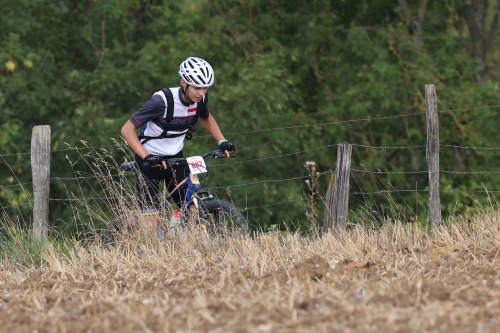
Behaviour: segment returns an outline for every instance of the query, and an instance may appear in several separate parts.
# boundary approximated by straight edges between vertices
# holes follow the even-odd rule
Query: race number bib
[[[188,163],[190,170],[192,174],[196,174],[203,173],[207,172],[207,168],[204,159],[200,156],[195,156],[191,157],[187,157],[186,159]]]

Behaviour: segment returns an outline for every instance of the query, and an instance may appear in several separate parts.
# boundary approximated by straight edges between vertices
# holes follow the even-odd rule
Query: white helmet
[[[181,63],[178,74],[189,85],[202,88],[209,87],[213,84],[214,80],[214,73],[212,68],[209,63],[204,60],[200,58],[194,57],[190,57]]]

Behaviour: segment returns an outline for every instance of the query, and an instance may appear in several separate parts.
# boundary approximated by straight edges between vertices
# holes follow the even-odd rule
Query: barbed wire
[[[259,206],[247,207],[248,208],[238,209],[241,211],[246,211],[259,208],[263,208],[268,207],[275,206],[288,203],[297,202],[301,201],[301,202],[305,201],[302,197],[301,199],[297,199],[280,202],[276,203],[263,205]]]
[[[440,144],[440,146],[445,147],[460,148],[464,149],[479,150],[500,150],[500,147],[482,147],[466,146],[454,145],[444,144]]]
[[[29,152],[27,153],[18,153],[4,154],[0,154],[0,157],[14,156],[21,155],[28,155],[32,153]]]
[[[271,159],[303,154],[305,153],[333,147],[340,145],[338,144],[333,144],[324,146],[300,151],[288,153],[272,156],[265,157],[252,159],[247,160],[228,163],[213,164],[209,165],[212,167],[225,166],[237,164],[241,164]],[[387,150],[388,149],[405,149],[422,148],[426,147],[425,145],[413,146],[370,146],[358,144],[352,144],[353,146],[357,146],[367,148]],[[69,180],[77,179],[78,178],[65,178]]]
[[[296,180],[302,179],[309,178],[312,176],[310,175],[304,175],[306,176],[301,176],[297,177],[280,179],[268,180],[259,181],[248,183],[231,185],[225,186],[212,187],[210,188],[217,189],[226,189],[234,187],[248,186],[251,185],[267,183],[282,182]],[[334,170],[329,170],[324,172],[318,173],[317,174],[321,175],[329,173],[330,173]]]
[[[352,192],[348,194],[351,195],[360,195],[360,194],[364,195],[379,194],[390,193],[409,192],[429,192],[429,190],[408,189],[404,189],[400,190],[396,189],[394,190],[384,190],[372,192]]]
[[[92,176],[72,177],[51,177],[50,180],[71,180],[90,179],[94,179],[112,177],[121,177],[131,175],[133,174],[129,174],[125,173],[125,174],[110,175],[102,176]],[[32,184],[32,182],[23,182],[25,183],[21,183],[9,185],[0,185],[0,188],[9,188],[26,185]]]
[[[373,146],[357,144],[350,144],[353,146],[361,147],[365,148],[376,149],[386,150],[393,149],[409,149],[424,148],[427,146],[425,145],[406,146]]]
[[[103,146],[95,146],[97,147],[90,146],[66,148],[67,149],[52,150],[51,153],[63,152],[68,151],[76,151],[86,149],[95,149],[113,147],[118,147],[115,145],[107,145]],[[0,157],[14,156],[21,155],[29,155],[32,153],[30,152],[17,152],[19,153],[0,154]]]
[[[101,175],[89,176],[71,177],[55,177],[49,178],[52,180],[70,180],[89,179],[105,178],[114,177],[121,177],[124,175],[120,174],[115,174],[117,175]]]
[[[0,205],[0,211],[1,209],[10,208],[17,208],[18,206],[29,205],[31,206],[33,204],[29,203],[20,203],[22,204],[17,204],[8,206],[4,206]]]
[[[425,112],[417,112],[419,113],[406,114],[391,116],[368,118],[363,118],[347,120],[337,121],[318,124],[299,125],[291,126],[279,127],[249,131],[225,133],[226,135],[239,134],[237,135],[245,134],[263,132],[276,130],[293,129],[311,127],[316,127],[332,125],[346,123],[358,122],[363,121],[384,120],[396,118],[416,116],[419,115],[425,115]],[[210,135],[205,135],[203,136],[193,137],[193,139],[211,137]]]
[[[428,193],[430,191],[429,190],[407,189],[396,189],[394,190],[385,190],[370,192],[352,192],[348,194],[351,195],[363,195],[382,194],[389,193],[410,192],[424,192]],[[476,190],[472,191],[468,190],[441,190],[440,193],[499,193],[500,191],[500,190]]]
[[[365,173],[378,174],[419,174],[428,173],[428,171],[427,170],[423,171],[375,171],[363,170],[355,169],[351,168],[350,170],[353,172]]]
[[[456,171],[440,170],[440,172],[450,174],[500,174],[500,171],[475,171],[477,172],[469,171],[471,172],[465,171]]]
[[[76,147],[72,147],[64,149],[55,150],[51,151],[52,153],[68,151],[74,151],[86,149],[95,149],[113,147],[119,147],[116,145],[106,145],[104,146],[98,146],[94,147],[92,146]]]
[[[428,170],[420,171],[376,171],[362,170],[351,168],[350,170],[353,172],[363,173],[378,174],[417,174],[428,173]],[[441,173],[454,174],[500,174],[500,171],[456,171],[440,170]]]
[[[123,199],[127,199],[134,198],[133,196],[115,196],[111,197],[104,197],[80,198],[50,198],[49,201],[61,201],[65,202],[70,201],[78,201],[105,200]]]
[[[214,189],[226,189],[234,187],[248,186],[253,185],[267,183],[277,182],[281,182],[295,180],[304,179],[309,177],[311,176],[301,176],[299,177],[290,178],[280,179],[270,180],[258,181],[249,183],[239,184],[225,186],[211,187]]]
[[[24,182],[26,183],[21,183],[9,185],[0,185],[0,188],[10,188],[20,186],[32,184],[32,182]]]
[[[334,147],[340,145],[338,144],[331,144],[333,145],[329,145],[302,151],[295,152],[278,155],[260,158],[253,159],[242,161],[220,164],[213,164],[209,166],[226,166],[236,164],[240,164],[270,159],[277,158],[285,157],[294,155],[298,155],[303,153]]]
[[[478,107],[467,108],[451,110],[439,110],[438,112],[442,113],[447,112],[459,112],[473,110],[483,109],[492,108],[496,108],[500,107],[500,105],[494,105],[490,106],[486,106]]]
[[[465,190],[444,190],[439,192],[444,193],[496,193],[500,192],[499,190],[480,190],[482,191],[477,190],[473,191]]]

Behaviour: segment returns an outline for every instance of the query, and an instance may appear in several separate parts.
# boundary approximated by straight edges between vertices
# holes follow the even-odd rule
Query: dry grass
[[[0,331],[9,332],[241,332],[449,332],[496,332],[500,326],[500,214],[493,213],[480,215],[471,221],[459,221],[428,236],[412,225],[388,225],[379,231],[357,227],[340,236],[327,236],[317,239],[302,238],[297,234],[266,234],[255,239],[235,238],[207,243],[190,240],[171,240],[163,244],[129,243],[107,249],[76,244],[68,255],[57,254],[50,245],[42,254],[45,264],[41,267],[22,267],[6,259],[0,266]]]

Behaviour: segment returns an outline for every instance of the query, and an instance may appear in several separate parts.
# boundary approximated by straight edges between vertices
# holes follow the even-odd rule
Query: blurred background
[[[500,191],[498,168],[500,142],[498,132],[500,47],[498,29],[500,1],[474,0],[307,0],[181,0],[175,1],[147,0],[82,1],[0,0],[0,211],[10,219],[29,226],[32,218],[32,192],[30,158],[31,133],[34,125],[50,125],[52,133],[50,215],[51,230],[76,231],[79,224],[90,223],[99,228],[115,213],[100,174],[107,174],[119,184],[133,182],[133,176],[120,174],[115,165],[133,157],[120,136],[120,128],[157,90],[179,86],[178,65],[191,55],[206,59],[215,70],[215,84],[210,89],[209,108],[228,140],[237,145],[237,159],[217,161],[205,181],[224,200],[230,200],[245,213],[254,229],[306,229],[314,218],[321,224],[324,209],[323,198],[336,162],[338,142],[353,143],[352,169],[391,172],[384,175],[352,171],[350,207],[352,224],[365,212],[382,221],[395,214],[404,221],[426,221],[428,205],[426,162],[425,84],[435,84],[439,105],[440,112],[441,168],[450,172],[441,175],[441,201],[444,218],[494,205],[495,190]],[[185,141],[185,155],[197,155],[218,147],[199,125],[192,141]],[[320,177],[311,179],[305,161],[315,161]],[[314,182],[314,189],[306,184],[306,180]]]

